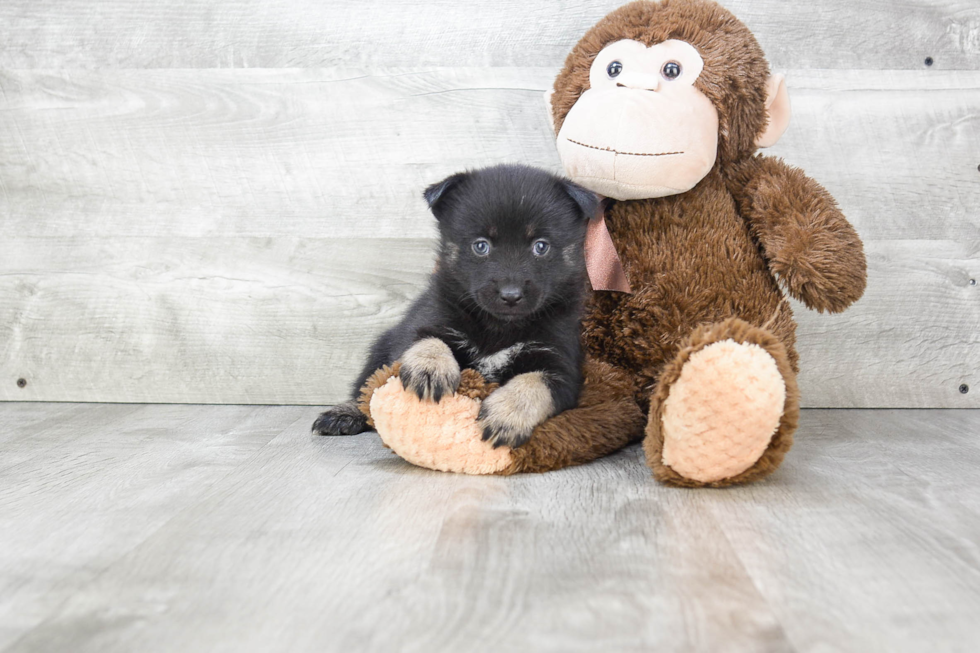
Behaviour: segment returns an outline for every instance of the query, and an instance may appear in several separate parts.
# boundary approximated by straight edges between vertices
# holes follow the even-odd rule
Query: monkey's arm
[[[760,243],[773,273],[782,280],[788,292],[811,308],[818,311],[840,312],[861,297],[866,285],[866,263],[861,240],[854,229],[842,214],[833,198],[823,187],[799,170],[771,157],[758,156],[739,163],[728,177],[728,185],[738,204],[741,214]]]

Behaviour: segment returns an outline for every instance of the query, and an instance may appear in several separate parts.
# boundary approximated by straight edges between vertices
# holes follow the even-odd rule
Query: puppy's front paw
[[[355,402],[350,401],[337,405],[321,414],[314,423],[312,427],[313,433],[320,435],[352,435],[368,430],[367,418],[358,408]]]
[[[483,402],[478,418],[478,422],[483,431],[483,440],[488,441],[496,448],[500,446],[519,447],[529,440],[535,427],[544,421],[554,413],[554,404],[551,393],[545,382],[543,372],[532,372],[518,375],[494,392]]]
[[[422,400],[428,399],[438,403],[442,397],[455,393],[460,384],[461,374],[460,368],[450,349],[442,340],[433,337],[420,340],[407,350],[401,359],[401,367],[399,373],[403,386]]]

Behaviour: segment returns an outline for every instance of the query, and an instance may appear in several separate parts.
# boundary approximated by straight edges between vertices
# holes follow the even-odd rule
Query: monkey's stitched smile
[[[680,151],[676,152],[652,153],[643,153],[625,152],[606,147],[601,147],[587,144],[576,141],[570,138],[565,138],[570,142],[587,148],[627,155],[632,156],[663,156],[683,154],[684,152]]]

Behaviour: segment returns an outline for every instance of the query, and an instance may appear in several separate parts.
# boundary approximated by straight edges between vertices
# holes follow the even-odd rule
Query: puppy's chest
[[[545,344],[533,341],[520,341],[505,347],[494,348],[482,346],[458,332],[456,344],[466,355],[466,366],[475,369],[489,382],[502,383],[506,382],[513,374],[514,365],[519,357],[545,352],[549,349]]]
[[[504,376],[509,376],[508,372],[512,369],[515,359],[531,345],[521,342],[495,352],[487,354],[477,354],[473,359],[472,367],[478,371],[486,379],[491,382],[502,382]]]

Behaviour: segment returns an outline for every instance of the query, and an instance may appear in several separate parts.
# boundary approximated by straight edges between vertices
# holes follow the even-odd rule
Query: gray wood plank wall
[[[434,226],[419,195],[425,185],[462,168],[517,161],[560,170],[540,98],[579,35],[619,2],[413,2],[185,1],[171,3],[59,0],[7,0],[0,4],[0,400],[326,404],[341,400],[372,335],[396,319],[431,269]],[[866,241],[871,274],[866,298],[840,317],[814,314],[797,305],[805,406],[980,407],[980,5],[974,0],[919,0],[900,4],[863,0],[792,3],[775,0],[725,1],[754,30],[776,70],[787,74],[794,108],[794,123],[772,153],[800,166],[833,192]]]

